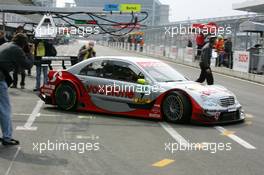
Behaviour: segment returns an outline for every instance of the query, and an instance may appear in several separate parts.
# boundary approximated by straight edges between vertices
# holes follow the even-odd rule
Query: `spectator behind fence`
[[[216,66],[220,66],[219,67],[223,65],[224,63],[224,59],[225,53],[224,51],[225,45],[223,36],[219,35],[217,38],[216,43],[215,41],[215,46],[214,46],[218,55],[216,62]]]
[[[223,50],[225,50],[225,54],[228,62],[228,66],[231,70],[233,67],[233,46],[231,38],[229,38],[231,37],[227,38],[224,45],[225,45],[225,49]]]
[[[36,39],[34,49],[35,47],[34,54],[35,58],[34,63],[36,66],[36,82],[35,89],[32,91],[39,91],[41,84],[41,71],[43,71],[43,84],[46,84],[48,80],[47,73],[48,75],[48,65],[52,64],[51,63],[51,61],[47,60],[43,60],[42,57],[47,56],[56,56],[57,54],[57,52],[54,46],[53,45],[51,40],[37,40]]]
[[[12,42],[6,43],[0,46],[0,123],[3,136],[0,140],[1,141],[3,145],[18,145],[20,141],[13,139],[12,134],[13,134],[12,130],[11,111],[11,106],[8,93],[8,88],[12,83],[12,78],[9,74],[10,72],[15,70],[16,69],[26,69],[31,68],[33,64],[33,60],[29,59],[28,59],[23,50],[23,49],[27,44],[27,36],[21,33],[18,33],[13,37]]]
[[[193,46],[191,39],[188,39],[187,47],[192,48]]]
[[[144,47],[143,49],[145,43],[144,40],[143,36],[141,36],[140,41],[139,45],[140,43],[140,52],[143,52]]]

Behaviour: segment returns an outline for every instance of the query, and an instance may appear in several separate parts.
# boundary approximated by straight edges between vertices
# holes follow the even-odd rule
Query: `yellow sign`
[[[120,4],[120,11],[123,12],[133,12],[131,11],[136,12],[141,12],[141,4]]]

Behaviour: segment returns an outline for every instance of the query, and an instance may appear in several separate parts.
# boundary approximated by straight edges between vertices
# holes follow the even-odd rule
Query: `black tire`
[[[192,106],[187,96],[180,92],[176,92],[176,91],[167,95],[164,99],[162,105],[162,109],[164,116],[165,120],[171,122],[178,122],[185,123],[190,121],[192,112]]]
[[[77,102],[77,95],[76,91],[74,87],[71,83],[63,82],[57,88],[55,94],[55,99],[58,106],[60,108],[64,110],[71,110],[75,109]]]

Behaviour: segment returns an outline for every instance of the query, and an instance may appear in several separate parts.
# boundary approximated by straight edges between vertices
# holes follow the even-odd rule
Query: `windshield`
[[[158,82],[171,82],[186,81],[187,79],[181,74],[173,68],[166,64],[162,62],[157,62],[153,61],[151,62],[138,62],[138,63],[148,74]]]

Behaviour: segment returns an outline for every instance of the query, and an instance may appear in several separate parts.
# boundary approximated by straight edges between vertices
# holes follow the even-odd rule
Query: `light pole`
[[[154,26],[155,22],[155,17],[156,5],[155,0],[153,0],[152,11],[152,26]]]
[[[5,12],[2,12],[2,29],[4,33],[5,31]]]

